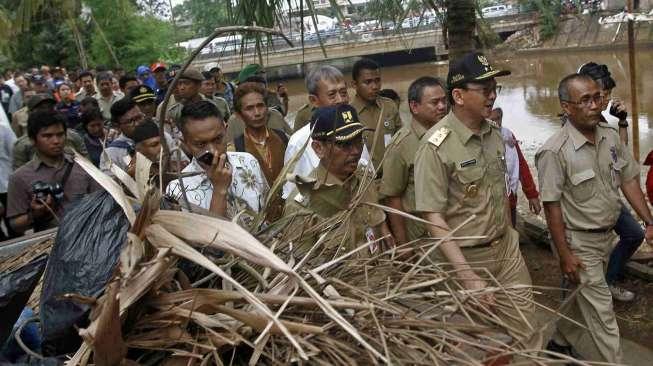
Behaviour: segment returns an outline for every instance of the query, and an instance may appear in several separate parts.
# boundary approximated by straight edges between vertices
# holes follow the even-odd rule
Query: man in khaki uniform
[[[293,220],[304,221],[301,226],[308,230],[312,226],[318,225],[322,220],[328,219],[339,213],[352,209],[350,205],[360,189],[361,185],[369,185],[374,178],[369,170],[359,168],[358,162],[361,156],[363,148],[362,133],[367,130],[359,120],[354,108],[346,104],[317,108],[313,116],[314,124],[312,145],[320,160],[318,167],[307,177],[296,176],[295,181],[297,186],[288,197],[284,211],[284,217],[294,216]],[[342,254],[366,242],[390,233],[385,221],[385,215],[382,210],[364,205],[357,205],[352,214],[353,224],[340,226],[346,239],[339,235],[336,243],[327,243],[313,252],[314,258],[328,258],[337,253]],[[317,237],[306,237],[294,248],[294,253],[301,256],[307,252],[316,241]],[[369,188],[364,190],[361,202],[378,203],[376,191]],[[393,246],[394,240],[388,239],[385,244]],[[291,224],[295,233],[298,226]],[[338,243],[346,243],[342,248]]]
[[[351,104],[357,111],[362,123],[369,128],[375,129],[374,137],[366,140],[366,145],[372,156],[373,165],[380,170],[382,158],[389,143],[392,137],[402,126],[402,124],[396,104],[390,99],[378,96],[381,86],[381,77],[379,65],[373,61],[368,59],[361,59],[356,62],[353,67],[352,76],[356,92],[356,96]]]
[[[560,260],[560,265],[566,284],[582,285],[568,312],[568,316],[586,326],[586,330],[564,320],[558,321],[557,330],[548,348],[555,351],[569,353],[571,347],[586,360],[616,363],[622,363],[619,331],[613,307],[612,297],[606,281],[604,268],[616,239],[614,228],[620,213],[621,207],[618,190],[620,189],[633,208],[647,224],[645,238],[650,242],[653,237],[653,220],[639,184],[639,166],[620,139],[618,132],[605,123],[599,121],[603,97],[599,86],[590,76],[573,74],[566,77],[560,82],[559,91],[560,104],[568,119],[567,123],[540,148],[536,155],[536,161],[547,223]]]
[[[27,134],[27,122],[29,114],[29,108],[26,103],[37,93],[32,89],[28,88],[24,90],[23,89],[22,93],[24,97],[23,102],[24,106],[16,111],[11,116],[11,126],[14,132],[19,139],[22,136]]]
[[[511,228],[505,179],[504,143],[499,128],[488,121],[497,93],[495,77],[510,75],[509,71],[494,70],[485,57],[479,53],[469,53],[451,65],[447,80],[449,102],[453,110],[423,136],[415,158],[415,188],[416,210],[422,213],[424,218],[435,225],[427,227],[432,237],[445,237],[451,228],[456,228],[474,214],[475,219],[455,232],[454,236],[481,236],[482,238],[442,242],[435,253],[437,261],[452,265],[466,290],[481,291],[489,286],[494,286],[482,270],[489,271],[502,287],[530,286],[532,282],[519,248],[518,233]],[[541,346],[541,337],[532,323],[535,309],[531,289],[519,287],[512,290],[513,294],[509,300],[503,292],[488,293],[481,297],[490,304],[490,311],[510,327],[506,330],[513,338],[516,347],[537,351]]]
[[[411,122],[403,127],[394,136],[386,152],[383,164],[383,174],[379,188],[379,193],[385,197],[387,205],[404,212],[415,213],[414,161],[419,142],[426,132],[446,115],[448,108],[447,98],[443,82],[436,78],[430,77],[423,77],[416,80],[408,87],[408,101],[410,110],[413,117]],[[424,225],[412,220],[407,220],[399,215],[389,213],[388,216],[391,229],[398,243],[402,244],[424,237],[427,233]]]

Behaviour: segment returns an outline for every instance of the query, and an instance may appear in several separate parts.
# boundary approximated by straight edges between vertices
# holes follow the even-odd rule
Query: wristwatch
[[[629,124],[627,120],[621,120],[618,122],[618,126],[621,127],[626,127],[626,129],[629,125]]]

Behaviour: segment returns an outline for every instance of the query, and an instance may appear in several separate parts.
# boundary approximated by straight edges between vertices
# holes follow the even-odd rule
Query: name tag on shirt
[[[392,135],[390,134],[384,134],[384,143],[385,147],[388,147],[391,141],[392,137]]]

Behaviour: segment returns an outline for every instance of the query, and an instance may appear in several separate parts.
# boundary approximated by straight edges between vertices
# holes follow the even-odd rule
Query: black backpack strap
[[[73,167],[75,163],[73,160],[73,162],[65,161],[67,166],[61,181],[60,184],[62,188],[63,189],[69,177]]]
[[[245,147],[244,134],[242,134],[234,138],[234,146],[236,151],[239,152],[246,152]]]
[[[272,129],[280,138],[284,144],[285,145],[287,146],[289,140],[287,135],[286,135],[284,131],[277,129]]]

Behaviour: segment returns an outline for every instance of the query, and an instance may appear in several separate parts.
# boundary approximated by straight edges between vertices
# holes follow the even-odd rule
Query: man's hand
[[[609,111],[610,114],[620,120],[625,120],[627,117],[627,112],[625,104],[620,100],[615,98],[613,98],[611,107]]]
[[[536,197],[528,200],[529,202],[529,207],[531,212],[537,215],[540,213],[542,208],[541,205],[539,198]]]
[[[580,277],[579,270],[584,270],[585,266],[578,257],[571,253],[568,253],[560,257],[560,263],[561,269],[563,276],[567,277],[572,283],[576,284],[580,284]]]
[[[283,99],[288,99],[288,91],[286,86],[282,83],[278,83],[277,86],[277,94]]]
[[[51,195],[47,195],[46,200],[42,201],[33,196],[30,205],[30,211],[31,209],[33,220],[50,217],[51,213],[48,207],[50,207],[50,209],[54,209],[53,205],[54,201]]]
[[[646,225],[645,237],[646,241],[649,245],[649,246],[653,247],[653,226]]]
[[[212,163],[207,172],[207,175],[213,185],[215,194],[216,190],[220,195],[225,195],[230,184],[232,180],[232,174],[231,167],[228,161],[226,154],[218,155],[220,156],[215,155]]]
[[[477,274],[470,270],[470,271],[463,274],[462,284],[467,290],[476,292],[487,288],[488,285],[487,282],[480,278]],[[486,293],[481,296],[480,300],[492,305],[495,303],[495,298],[493,293]]]

